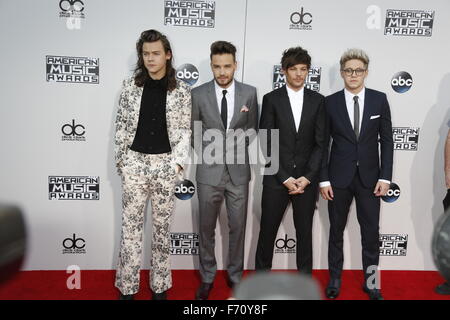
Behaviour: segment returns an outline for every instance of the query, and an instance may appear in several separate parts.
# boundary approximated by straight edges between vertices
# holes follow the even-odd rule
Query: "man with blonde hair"
[[[373,272],[377,270],[379,259],[379,231],[380,197],[387,194],[392,176],[393,158],[393,144],[390,108],[385,94],[365,87],[364,82],[368,74],[369,58],[364,51],[357,49],[350,49],[343,54],[340,60],[341,76],[344,80],[345,88],[325,98],[327,117],[327,140],[332,139],[331,150],[324,153],[320,181],[320,192],[323,198],[328,201],[330,229],[328,257],[330,280],[326,290],[326,296],[332,299],[337,297],[340,291],[343,262],[343,235],[351,203],[355,197],[358,221],[361,229],[362,258],[365,281],[363,288],[371,300],[383,300],[377,280],[373,285]]]

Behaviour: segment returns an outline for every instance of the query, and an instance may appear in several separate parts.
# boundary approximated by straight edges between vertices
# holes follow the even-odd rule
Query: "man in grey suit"
[[[235,45],[225,41],[216,41],[211,46],[210,60],[214,79],[192,90],[192,127],[194,148],[199,158],[196,175],[199,205],[199,248],[200,272],[202,283],[198,289],[195,298],[199,300],[207,300],[212,288],[217,268],[215,256],[215,230],[219,213],[224,199],[226,204],[229,228],[229,246],[227,266],[228,278],[228,283],[231,288],[241,280],[243,269],[245,232],[247,216],[248,190],[248,185],[250,178],[250,170],[248,152],[248,146],[252,137],[256,134],[258,118],[258,110],[256,88],[234,80],[234,74],[237,67]]]

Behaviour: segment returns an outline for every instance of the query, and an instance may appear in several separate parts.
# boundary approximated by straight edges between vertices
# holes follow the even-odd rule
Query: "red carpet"
[[[70,275],[64,271],[22,271],[0,287],[0,300],[113,300],[118,298],[118,292],[114,285],[114,279],[115,271],[109,270],[86,270],[81,272],[81,289],[69,290],[65,284]],[[434,293],[434,287],[443,282],[443,278],[436,272],[432,271],[381,271],[381,286],[385,300],[450,300],[450,296],[444,296]],[[192,300],[196,289],[200,282],[197,270],[173,270],[173,287],[168,293],[168,298],[174,300]],[[358,270],[345,270],[343,276],[341,294],[337,300],[367,300],[367,295],[362,291],[361,287],[363,280],[362,272]],[[220,300],[229,298],[230,290],[226,285],[225,272],[219,271],[210,296],[211,300]],[[136,299],[150,299],[150,294],[148,282],[148,271],[144,270],[141,275],[141,291],[136,295]],[[328,281],[328,270],[314,270],[313,275],[320,285],[322,292]]]

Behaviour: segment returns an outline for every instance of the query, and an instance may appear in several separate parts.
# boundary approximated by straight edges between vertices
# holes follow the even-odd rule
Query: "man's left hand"
[[[305,177],[303,176],[296,179],[295,178],[295,183],[298,188],[298,191],[289,192],[290,195],[293,195],[303,193],[305,188],[310,184],[310,181]]]

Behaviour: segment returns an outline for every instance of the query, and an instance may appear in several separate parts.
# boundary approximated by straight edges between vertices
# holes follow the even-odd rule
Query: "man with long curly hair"
[[[172,285],[170,262],[170,228],[174,203],[174,192],[177,175],[183,170],[183,164],[188,156],[190,135],[191,100],[190,87],[175,78],[175,71],[172,65],[172,50],[167,37],[155,30],[147,30],[142,33],[136,45],[138,60],[134,75],[123,82],[116,122],[115,145],[116,165],[123,182],[122,214],[122,231],[119,256],[115,284],[120,291],[120,299],[133,299],[139,288],[143,230],[145,209],[148,197],[150,198],[152,215],[152,235],[150,285],[153,300],[167,300],[166,292]]]

